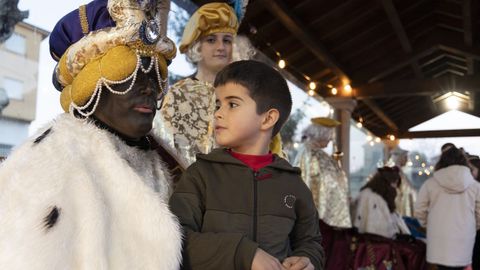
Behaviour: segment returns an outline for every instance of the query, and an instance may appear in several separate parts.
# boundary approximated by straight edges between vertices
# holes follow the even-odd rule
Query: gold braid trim
[[[89,33],[89,26],[87,17],[86,12],[86,5],[83,5],[78,8],[79,12],[79,17],[82,30],[82,32],[85,36],[86,35]]]

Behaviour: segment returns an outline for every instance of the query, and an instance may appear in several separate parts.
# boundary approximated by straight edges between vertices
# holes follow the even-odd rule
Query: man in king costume
[[[311,119],[311,123],[303,132],[303,136],[304,142],[299,151],[295,159],[294,164],[302,169],[302,177],[312,192],[314,200],[318,210],[320,219],[331,226],[346,228],[350,228],[352,226],[349,208],[349,200],[348,181],[344,172],[340,167],[337,161],[335,160],[323,150],[328,144],[332,140],[334,128],[341,123],[333,119],[321,117]]]
[[[69,13],[58,22],[50,37],[51,54],[58,62],[53,78],[54,84],[61,93],[61,104],[65,112],[16,149],[0,166],[0,269],[18,270],[53,269],[64,270],[116,269],[179,270],[181,259],[181,230],[177,220],[168,208],[169,176],[155,148],[159,147],[149,134],[157,107],[167,90],[167,64],[175,55],[175,46],[165,35],[170,1],[138,0],[96,0]]]

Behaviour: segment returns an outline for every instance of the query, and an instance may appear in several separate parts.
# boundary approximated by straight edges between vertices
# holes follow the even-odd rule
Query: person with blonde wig
[[[155,121],[156,131],[166,142],[177,149],[185,167],[194,161],[196,153],[208,153],[214,145],[213,132],[213,116],[215,108],[215,102],[213,82],[217,73],[232,61],[233,42],[239,26],[237,16],[233,8],[226,3],[214,2],[203,5],[192,15],[185,28],[179,48],[180,53],[186,54],[187,60],[196,66],[197,70],[193,75],[174,84],[166,96],[161,110]]]
[[[58,22],[50,35],[50,49],[52,56],[58,63],[53,76],[54,85],[61,92],[60,102],[65,112],[17,148],[0,166],[0,269],[70,269],[74,270],[93,269],[116,269],[179,270],[181,259],[181,228],[168,206],[169,176],[156,150],[159,146],[150,134],[156,109],[167,90],[167,65],[176,54],[174,43],[165,36],[170,1],[130,0],[96,0],[69,13]]]
[[[311,118],[311,123],[303,132],[303,143],[294,161],[294,165],[300,167],[303,179],[312,192],[315,204],[319,213],[319,217],[326,223],[331,226],[347,228],[351,227],[351,222],[349,206],[348,180],[344,172],[336,160],[335,160],[323,150],[332,139],[335,127],[341,123],[331,118],[322,117]]]

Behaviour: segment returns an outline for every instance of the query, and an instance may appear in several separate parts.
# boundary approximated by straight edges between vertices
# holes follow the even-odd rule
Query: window
[[[13,33],[11,37],[5,42],[5,48],[13,52],[21,55],[25,55],[26,53],[26,38],[23,36],[19,34],[15,33]]]
[[[22,100],[23,98],[23,91],[24,83],[21,81],[14,79],[6,77],[4,77],[3,82],[3,87],[6,91],[7,95],[10,99]]]

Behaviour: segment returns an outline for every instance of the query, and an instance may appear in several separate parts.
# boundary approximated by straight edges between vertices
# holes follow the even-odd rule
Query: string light
[[[376,137],[375,140],[375,142],[380,143],[381,141],[382,140],[378,137]]]
[[[275,54],[278,60],[277,64],[280,69],[287,69],[287,61],[282,58],[282,54],[277,50],[273,47],[272,43],[269,42],[265,39],[262,36],[254,25],[249,24],[249,29],[251,35],[252,33],[252,38],[255,38],[257,41],[262,43]],[[289,65],[288,70],[303,77],[308,84],[307,93],[309,96],[313,96],[317,93],[311,91],[317,89],[317,83],[313,82],[312,78],[305,74],[301,71],[297,69],[293,66]],[[332,95],[338,95],[338,90],[331,84],[321,83],[322,87],[324,85],[331,90]],[[347,84],[343,89],[350,89],[344,92],[348,92],[347,95],[350,95],[351,89],[350,85]]]
[[[352,88],[350,88],[352,87],[348,84],[344,86],[344,91],[345,89],[346,93],[351,93]]]
[[[368,136],[366,137],[367,141],[372,141],[373,139],[374,138],[370,135],[366,135]]]
[[[390,141],[394,141],[395,140],[395,136],[393,135],[389,135],[388,137]]]
[[[361,117],[360,116],[356,125],[358,128],[362,128],[363,126],[363,118]]]

